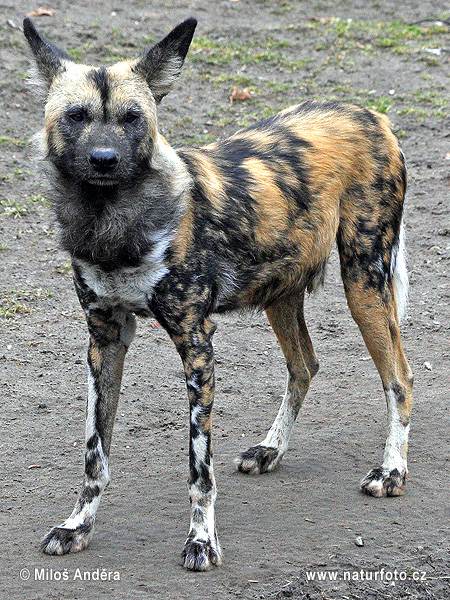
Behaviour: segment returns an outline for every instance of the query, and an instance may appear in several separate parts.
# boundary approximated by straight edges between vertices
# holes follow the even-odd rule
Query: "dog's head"
[[[196,27],[196,20],[191,18],[183,22],[138,59],[116,63],[112,66],[99,68],[75,63],[68,54],[45,40],[36,29],[28,17],[24,22],[24,33],[35,57],[37,79],[46,92],[45,121],[45,139],[47,155],[64,177],[96,185],[128,184],[149,173],[153,145],[157,132],[156,106],[169,91],[179,75]]]

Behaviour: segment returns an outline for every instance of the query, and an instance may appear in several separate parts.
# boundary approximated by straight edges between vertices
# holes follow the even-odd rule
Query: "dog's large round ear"
[[[26,38],[34,55],[37,68],[39,73],[48,87],[51,83],[56,74],[64,70],[63,61],[67,60],[71,62],[72,58],[67,53],[45,40],[36,29],[33,23],[29,18],[25,18],[23,22],[23,30]]]
[[[180,73],[193,36],[197,24],[197,20],[193,18],[189,18],[176,27],[163,39],[156,44],[146,53],[132,65],[133,70],[143,76],[146,80],[157,103],[169,92]]]

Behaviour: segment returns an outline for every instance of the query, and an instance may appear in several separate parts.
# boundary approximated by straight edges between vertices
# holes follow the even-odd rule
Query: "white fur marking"
[[[283,456],[287,449],[289,441],[295,421],[296,416],[291,401],[291,393],[289,389],[289,381],[288,379],[285,395],[275,420],[265,438],[259,445],[277,448],[279,452],[277,458],[279,460]]]
[[[398,409],[396,394],[390,389],[386,391],[386,396],[388,407],[388,426],[389,430],[385,448],[383,464],[382,465],[383,470],[389,472],[394,469],[398,469],[401,474],[407,471],[407,463],[406,459],[407,451],[409,428],[409,424],[405,426],[401,422]]]
[[[196,466],[199,467],[204,461],[206,455],[207,443],[207,439],[205,435],[200,432],[197,437],[192,441],[193,447],[193,451],[194,453]]]
[[[213,488],[211,492],[208,496],[209,502],[204,503],[200,510],[203,515],[203,522],[200,524],[191,517],[190,530],[195,532],[193,540],[209,540],[220,556],[220,546],[215,544],[215,527],[214,506],[217,494],[213,473],[213,463],[211,458],[211,464],[209,468],[210,473],[213,484]],[[194,484],[189,489],[192,506],[192,511],[199,508],[198,503],[199,499],[205,500],[205,495],[198,486]]]
[[[151,296],[156,285],[168,271],[164,261],[164,255],[172,240],[172,235],[166,229],[153,236],[156,245],[143,259],[142,264],[137,267],[123,267],[114,271],[106,272],[99,267],[80,260],[74,261],[80,266],[83,278],[86,284],[99,297],[100,303],[104,302],[111,306],[122,306],[132,311],[148,311],[148,301]]]
[[[406,252],[405,241],[404,224],[402,220],[399,237],[399,242],[397,251],[392,253],[391,266],[391,272],[393,276],[393,280],[394,290],[397,308],[397,316],[400,323],[406,314],[408,301],[408,290],[409,284],[406,263]]]
[[[88,368],[88,390],[87,411],[86,420],[85,439],[89,440],[95,432],[95,409],[97,401],[97,394],[95,388],[95,381],[93,376],[89,367]]]
[[[84,523],[87,517],[94,518],[98,509],[100,502],[101,497],[102,496],[98,495],[89,503],[85,505],[81,511],[75,514],[73,514],[67,519],[64,522],[60,527],[67,529],[74,529],[80,525]]]

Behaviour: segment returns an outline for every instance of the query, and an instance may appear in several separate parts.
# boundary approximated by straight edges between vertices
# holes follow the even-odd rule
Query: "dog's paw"
[[[258,474],[268,472],[274,470],[281,458],[279,452],[276,448],[259,445],[251,447],[241,453],[240,456],[235,459],[234,462],[238,470],[244,473],[253,474]]]
[[[86,548],[92,536],[93,530],[93,524],[82,524],[74,529],[66,528],[60,526],[52,528],[50,532],[45,536],[41,543],[41,551],[47,554],[56,555],[60,555],[72,552],[77,552]]]
[[[221,563],[221,552],[220,547],[217,541],[205,540],[198,539],[192,540],[188,539],[182,553],[183,566],[188,570],[197,571],[205,571],[209,570],[214,566],[219,566]]]
[[[363,479],[361,482],[361,491],[369,495],[377,497],[396,496],[404,495],[404,488],[407,475],[407,471],[400,472],[398,469],[386,470],[381,467],[377,467],[372,469]]]

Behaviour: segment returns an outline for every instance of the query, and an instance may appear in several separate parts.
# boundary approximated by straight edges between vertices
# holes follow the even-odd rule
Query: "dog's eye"
[[[81,122],[84,121],[85,117],[85,115],[83,111],[76,111],[69,113],[69,118],[73,121],[77,122]]]
[[[140,115],[135,111],[131,110],[129,110],[125,115],[124,119],[125,123],[133,123],[138,120]]]

